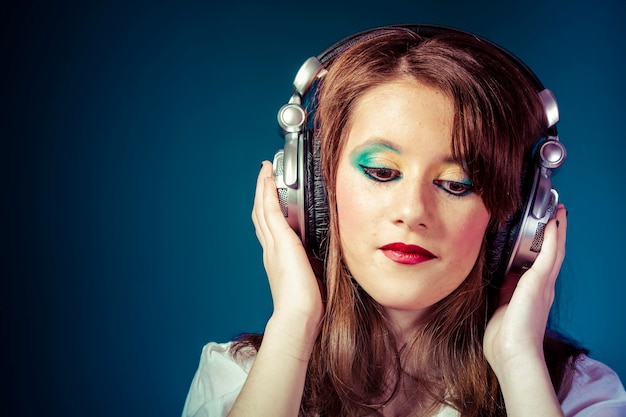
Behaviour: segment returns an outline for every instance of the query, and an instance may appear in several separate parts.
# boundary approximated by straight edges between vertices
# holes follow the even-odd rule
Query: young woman
[[[528,155],[549,124],[536,87],[502,50],[474,36],[449,29],[425,38],[408,28],[397,28],[373,37],[364,37],[334,56],[316,87],[315,130],[320,142],[321,166],[329,212],[321,268],[312,268],[309,254],[282,214],[270,162],[263,163],[258,179],[252,217],[261,246],[275,308],[263,336],[247,335],[234,343],[206,345],[183,412],[184,416],[578,416],[626,416],[626,393],[616,373],[586,356],[585,351],[554,336],[547,328],[556,279],[564,257],[567,222],[566,209],[560,204],[546,227],[542,248],[532,267],[521,276],[499,276],[490,263],[498,249],[494,236],[522,206],[522,180]]]

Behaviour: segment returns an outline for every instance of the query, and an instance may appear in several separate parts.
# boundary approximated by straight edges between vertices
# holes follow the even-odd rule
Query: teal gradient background
[[[204,343],[229,340],[241,332],[261,331],[271,311],[271,300],[250,216],[256,176],[262,159],[270,159],[282,143],[276,132],[275,113],[290,95],[291,82],[301,62],[352,32],[390,23],[435,23],[467,29],[501,44],[524,60],[557,95],[561,111],[560,134],[570,153],[566,164],[554,180],[569,211],[568,256],[560,278],[559,325],[626,379],[626,316],[623,242],[626,226],[623,205],[625,61],[625,14],[619,1],[428,1],[343,2],[322,0],[317,2],[123,2],[15,2],[2,6],[2,120],[2,289],[2,415],[125,416],[179,416]]]

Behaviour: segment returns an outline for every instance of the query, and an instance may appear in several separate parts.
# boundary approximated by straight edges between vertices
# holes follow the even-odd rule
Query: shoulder
[[[566,417],[618,417],[626,415],[626,393],[618,375],[608,366],[585,355],[581,355],[576,361],[571,377],[571,381],[562,388],[559,394],[559,399]]]
[[[231,351],[232,343],[212,343],[203,346],[198,368],[193,379],[185,404],[183,412],[183,417],[219,416],[227,414],[238,395],[245,381],[256,356],[256,351],[251,348],[243,348],[235,354]]]

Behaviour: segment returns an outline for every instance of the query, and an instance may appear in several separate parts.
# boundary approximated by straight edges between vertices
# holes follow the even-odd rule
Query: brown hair
[[[327,191],[330,221],[325,260],[326,309],[321,328],[309,365],[301,411],[302,416],[324,415],[330,416],[382,415],[382,407],[398,395],[401,383],[406,384],[422,399],[426,396],[433,405],[426,412],[433,412],[442,404],[447,404],[460,411],[462,416],[502,416],[506,415],[498,383],[483,354],[482,342],[489,309],[488,302],[496,297],[497,288],[489,285],[492,278],[484,266],[489,243],[485,237],[480,256],[466,280],[452,293],[434,306],[427,322],[406,345],[399,349],[380,306],[353,280],[342,258],[336,208],[335,188],[337,164],[350,129],[353,109],[364,93],[381,84],[402,78],[409,78],[439,89],[454,101],[454,119],[452,145],[453,157],[465,166],[469,177],[491,215],[489,230],[497,230],[522,204],[520,192],[524,156],[541,135],[545,123],[542,106],[535,87],[515,64],[497,48],[471,35],[446,33],[425,39],[409,31],[399,30],[357,43],[335,58],[318,88],[318,105],[316,113],[317,136],[321,142],[321,163]],[[548,336],[546,346],[553,383],[558,391],[571,356],[581,351]]]

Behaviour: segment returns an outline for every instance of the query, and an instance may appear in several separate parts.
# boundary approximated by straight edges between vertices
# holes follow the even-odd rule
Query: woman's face
[[[451,160],[451,144],[453,117],[453,101],[440,91],[412,80],[403,79],[386,83],[370,90],[356,103],[347,140],[338,164],[336,191],[339,227],[344,260],[359,285],[390,314],[417,320],[432,306],[455,290],[469,274],[477,259],[490,216],[480,197],[472,191],[472,186],[462,166]]]

